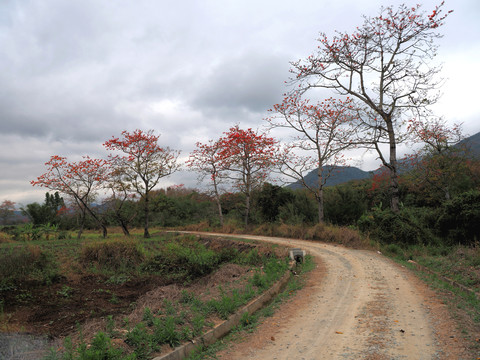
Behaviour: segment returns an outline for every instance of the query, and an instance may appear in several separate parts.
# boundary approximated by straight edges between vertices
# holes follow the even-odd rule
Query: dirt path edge
[[[241,308],[234,314],[230,316],[227,320],[213,328],[213,329],[189,342],[176,348],[170,353],[157,357],[151,360],[180,360],[185,358],[195,350],[202,346],[207,346],[212,344],[226,335],[236,326],[240,323],[242,317],[245,313],[252,314],[264,307],[277,295],[285,288],[290,278],[290,271],[288,271],[280,279],[265,292],[256,298],[252,300],[246,305]],[[295,262],[290,262],[290,270],[295,266]]]

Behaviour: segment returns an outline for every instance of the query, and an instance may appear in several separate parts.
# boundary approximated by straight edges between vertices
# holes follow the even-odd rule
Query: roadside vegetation
[[[146,359],[200,335],[254,297],[269,288],[288,268],[286,250],[274,245],[259,245],[254,243],[174,234],[156,233],[146,240],[138,234],[127,238],[120,235],[102,241],[97,234],[87,234],[80,242],[75,238],[40,240],[33,242],[9,240],[0,244],[0,330],[7,332],[22,330],[38,334],[46,332],[53,337],[66,337],[62,350],[52,349],[47,359],[120,359],[125,358]],[[21,322],[25,313],[28,319],[25,323]]]

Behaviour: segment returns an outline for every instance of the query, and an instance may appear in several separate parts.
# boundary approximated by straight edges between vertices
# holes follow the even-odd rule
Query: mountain
[[[373,171],[367,172],[355,167],[345,166],[347,167],[337,167],[332,173],[329,179],[327,179],[325,186],[333,186],[353,180],[360,180],[368,178],[381,171],[381,168]],[[459,142],[456,146],[466,146],[474,157],[480,157],[480,132]],[[305,178],[307,184],[314,184],[318,181],[317,178],[316,170],[312,170]],[[287,187],[291,189],[298,189],[303,187],[299,181],[288,185]],[[323,168],[328,171],[332,166],[327,166]],[[408,169],[408,165],[406,165],[406,169]],[[405,167],[404,169],[399,171],[405,171]],[[399,160],[400,164],[401,160]]]
[[[480,132],[478,133],[473,135],[461,141],[456,145],[459,146],[464,146],[470,151],[472,156],[476,157],[480,157]]]
[[[372,176],[372,172],[367,172],[355,167],[346,166],[342,166],[336,167],[332,170],[332,166],[325,166],[323,171],[332,171],[331,175],[327,180],[325,186],[333,186],[353,180],[359,180],[369,178]],[[315,169],[306,175],[305,179],[308,184],[313,184],[317,182],[317,173]],[[301,183],[297,182],[288,185],[288,188],[293,189],[298,189],[302,187]]]

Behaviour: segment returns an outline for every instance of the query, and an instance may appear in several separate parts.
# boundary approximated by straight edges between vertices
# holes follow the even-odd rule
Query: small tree
[[[125,236],[131,236],[128,227],[129,225],[137,215],[137,209],[136,202],[133,207],[132,204],[135,198],[135,194],[131,190],[131,184],[124,182],[123,177],[124,175],[120,167],[111,172],[110,178],[105,187],[110,191],[111,195],[105,199],[103,203],[109,211],[110,210],[115,220],[121,227]]]
[[[357,100],[357,111],[362,114],[361,120],[364,130],[360,141],[376,150],[383,164],[390,172],[391,207],[394,212],[399,210],[399,197],[397,151],[398,143],[405,140],[401,126],[406,112],[410,111],[415,118],[437,100],[438,96],[432,93],[441,83],[435,78],[441,69],[428,63],[436,54],[437,47],[433,42],[441,36],[437,31],[448,14],[442,15],[443,2],[428,15],[420,11],[420,5],[410,8],[402,4],[396,10],[391,7],[382,8],[379,15],[375,17],[364,17],[364,23],[352,34],[338,32],[331,40],[324,34],[320,34],[318,52],[303,60],[292,63],[292,71],[295,75],[294,81],[300,82],[300,89],[305,91],[311,88],[319,88],[330,89],[342,96],[349,96]],[[386,143],[389,149],[388,156],[384,155],[381,143]]]
[[[190,155],[187,165],[191,169],[200,173],[200,181],[204,180],[205,176],[210,176],[210,182],[214,198],[217,206],[220,223],[223,227],[223,216],[222,207],[220,199],[220,187],[222,179],[222,167],[220,155],[221,148],[220,143],[210,140],[208,144],[197,142],[196,147],[197,147]]]
[[[103,188],[103,184],[109,179],[109,165],[106,160],[98,159],[93,159],[87,156],[78,162],[68,162],[66,157],[62,157],[55,155],[45,164],[48,168],[47,172],[37,178],[38,179],[30,182],[34,186],[41,186],[64,194],[72,198],[77,206],[80,210],[82,215],[78,238],[80,238],[84,228],[86,213],[90,214],[102,229],[104,238],[108,235],[106,226],[102,220],[93,210],[90,205],[95,197],[98,191]]]
[[[177,160],[179,153],[167,147],[161,147],[158,143],[159,136],[155,135],[153,130],[146,132],[138,129],[131,133],[123,130],[122,134],[123,138],[117,138],[113,137],[104,143],[105,149],[122,153],[123,155],[110,154],[110,160],[115,170],[122,174],[122,182],[131,186],[133,191],[140,195],[144,202],[144,238],[150,237],[149,230],[149,207],[150,193],[159,182],[163,178],[173,173],[178,169]]]
[[[57,190],[52,196],[47,192],[45,195],[45,202],[41,205],[35,202],[35,203],[28,204],[25,208],[21,208],[23,214],[27,216],[32,222],[35,226],[40,225],[46,225],[48,224],[55,225],[59,223],[59,216],[61,209],[65,207],[65,204],[63,199],[59,194]]]
[[[280,172],[290,178],[298,181],[315,196],[318,207],[318,220],[321,224],[324,220],[324,200],[323,191],[325,183],[339,165],[344,165],[343,151],[352,146],[351,138],[355,130],[354,121],[354,113],[352,112],[350,100],[342,101],[331,98],[312,106],[309,101],[301,100],[298,95],[286,97],[282,104],[275,105],[273,111],[280,115],[271,117],[267,119],[271,127],[278,128],[285,128],[293,130],[297,134],[287,146],[279,164]],[[312,169],[317,169],[317,182],[313,185],[308,183],[305,178]]]
[[[9,219],[13,217],[15,213],[15,202],[13,202],[9,200],[4,200],[0,205],[0,219],[2,223],[3,224],[7,224],[9,220]]]
[[[252,191],[260,186],[264,182],[268,175],[269,171],[276,163],[277,145],[277,141],[263,133],[256,132],[251,129],[244,130],[235,125],[218,140],[221,148],[219,155],[221,162],[221,167],[227,171],[225,176],[233,181],[234,183],[246,197],[245,208],[245,225],[248,225],[250,211]]]

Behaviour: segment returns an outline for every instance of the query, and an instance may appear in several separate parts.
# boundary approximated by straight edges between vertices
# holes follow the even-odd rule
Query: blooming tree
[[[252,191],[263,183],[276,162],[278,148],[276,140],[265,133],[260,133],[255,131],[250,128],[246,130],[241,129],[237,125],[230,128],[218,142],[220,146],[219,156],[221,163],[221,167],[226,171],[225,176],[234,182],[235,186],[246,196],[245,211],[245,225],[248,225],[248,221],[250,212],[251,198]]]
[[[306,91],[312,88],[322,88],[332,90],[341,96],[349,96],[356,100],[358,112],[362,114],[360,119],[364,127],[362,142],[376,150],[384,166],[390,170],[391,208],[397,212],[399,208],[399,198],[397,152],[397,144],[404,140],[402,122],[409,110],[411,118],[421,115],[439,96],[431,90],[437,89],[441,82],[436,76],[441,69],[428,62],[436,55],[437,47],[433,41],[439,38],[438,28],[443,25],[448,12],[443,13],[443,2],[429,14],[422,12],[420,4],[413,7],[401,5],[396,10],[392,7],[382,8],[379,15],[374,17],[364,17],[364,23],[352,34],[338,32],[333,38],[329,39],[326,34],[320,34],[318,52],[304,59],[292,63],[292,73],[296,76],[292,80],[299,83],[299,90]],[[388,155],[384,155],[383,144],[388,146]]]
[[[116,152],[118,154],[111,154],[109,158],[114,168],[122,174],[122,181],[130,186],[144,201],[144,238],[150,237],[149,230],[149,207],[150,193],[158,184],[161,179],[174,173],[178,168],[177,160],[179,152],[172,150],[168,147],[161,147],[158,143],[159,135],[155,135],[153,130],[146,132],[138,129],[130,133],[127,131],[122,131],[122,138],[113,137],[104,143],[104,147],[108,150]]]
[[[210,176],[210,182],[214,198],[217,205],[220,223],[223,227],[223,218],[222,207],[220,199],[220,186],[222,179],[222,159],[220,156],[221,146],[220,142],[211,140],[206,144],[197,141],[196,148],[190,155],[186,165],[191,169],[200,173],[200,180],[203,180],[206,176]]]
[[[326,182],[336,167],[345,163],[343,151],[352,146],[351,138],[355,130],[355,112],[353,112],[350,99],[343,101],[330,98],[318,104],[310,104],[308,100],[303,100],[296,94],[292,96],[287,96],[281,104],[276,104],[272,110],[277,114],[266,119],[271,127],[278,128],[285,128],[293,130],[296,134],[291,142],[287,144],[279,162],[280,172],[290,178],[299,182],[314,195],[318,205],[318,222],[324,222],[324,206],[323,189]],[[313,169],[317,169],[317,184],[309,184],[305,179],[306,175]]]
[[[108,179],[110,170],[109,164],[106,160],[100,159],[93,159],[87,156],[83,156],[83,160],[76,162],[68,162],[66,157],[62,157],[54,154],[46,164],[47,168],[47,172],[30,182],[34,186],[41,186],[64,194],[72,198],[74,202],[80,210],[81,214],[81,226],[78,235],[79,239],[82,234],[85,220],[86,213],[90,214],[101,227],[103,232],[103,236],[107,237],[107,230],[106,226],[98,214],[93,211],[91,204],[100,189],[102,189],[104,184]]]

